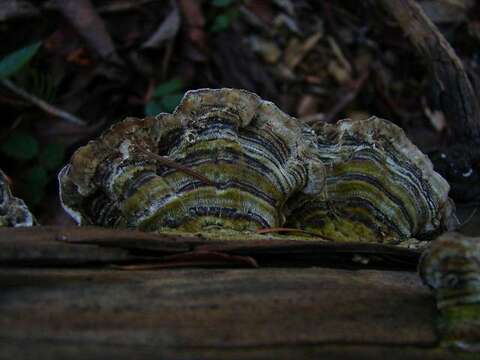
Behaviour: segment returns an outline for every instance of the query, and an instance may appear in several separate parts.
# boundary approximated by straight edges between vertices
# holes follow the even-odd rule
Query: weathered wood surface
[[[310,264],[322,265],[324,260],[349,259],[360,251],[356,246],[284,241],[271,243],[267,241],[249,245],[244,242],[208,242],[198,238],[170,238],[149,234],[92,228],[38,228],[16,230],[0,230],[0,359],[103,359],[107,358],[124,359],[154,358],[171,359],[297,359],[325,358],[356,359],[386,358],[393,359],[446,359],[476,358],[471,354],[462,354],[439,348],[434,326],[435,308],[433,299],[428,289],[422,285],[411,264],[418,254],[407,250],[392,250],[388,247],[373,247],[362,254],[380,251],[389,259],[393,257],[407,262],[409,271],[335,269],[324,267],[292,267],[288,260],[289,251],[295,265]],[[241,269],[167,269],[139,271],[128,271],[112,268],[109,264],[136,266],[145,262],[173,266],[204,263],[190,260],[198,251],[214,255],[212,265],[250,266],[248,262],[230,261],[229,257],[253,258],[261,268]],[[229,261],[217,262],[219,254]]]
[[[0,354],[2,359],[53,358],[85,359],[102,358],[131,359],[154,354],[156,358],[181,359],[307,358],[329,356],[340,358],[441,359],[460,358],[447,351],[435,349],[434,315],[435,311],[432,297],[413,272],[365,270],[360,271],[318,268],[222,269],[193,269],[149,271],[126,271],[102,269],[1,268],[0,273]]]
[[[205,239],[199,236],[174,236],[162,234],[145,233],[137,231],[117,230],[95,227],[58,227],[39,226],[30,228],[0,228],[0,265],[23,266],[82,266],[96,264],[154,263],[158,266],[169,267],[185,265],[218,265],[247,266],[251,265],[270,266],[312,266],[337,265],[358,267],[358,262],[353,262],[354,257],[360,255],[369,257],[369,267],[407,268],[414,270],[420,253],[414,250],[378,244],[338,243],[314,239],[305,241],[291,240],[287,237],[281,239],[247,240],[230,240],[226,241]],[[197,259],[192,258],[191,254],[197,254]],[[226,255],[219,258],[219,254]]]

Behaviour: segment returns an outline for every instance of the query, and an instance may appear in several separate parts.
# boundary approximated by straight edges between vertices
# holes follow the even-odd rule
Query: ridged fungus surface
[[[362,121],[345,120],[321,126],[316,131],[250,92],[233,89],[203,89],[187,92],[174,114],[162,114],[145,119],[128,118],[114,126],[97,139],[78,149],[59,175],[61,200],[65,209],[78,223],[150,231],[215,232],[232,232],[236,234],[253,234],[260,229],[284,227],[294,228],[334,241],[362,241],[394,244],[413,237],[424,238],[449,228],[454,217],[453,202],[448,198],[449,184],[433,170],[430,160],[406,136],[400,128],[386,120],[372,118]]]

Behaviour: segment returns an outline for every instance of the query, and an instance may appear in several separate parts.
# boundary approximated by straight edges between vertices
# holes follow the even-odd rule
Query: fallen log
[[[470,358],[468,353],[456,353],[440,346],[435,327],[435,303],[430,291],[422,284],[412,264],[418,257],[418,251],[374,245],[335,244],[323,241],[269,240],[252,242],[209,240],[194,236],[184,238],[131,231],[91,228],[34,227],[18,229],[0,229],[0,358],[26,359],[30,357],[84,359],[158,357],[172,359],[198,358],[213,359],[279,359],[323,357],[343,359],[357,358],[428,359]],[[249,257],[257,261],[258,269],[220,269],[218,261],[213,269],[200,269],[206,263],[191,261],[197,254],[220,254],[223,267],[252,265],[238,260]],[[381,254],[385,255],[383,265],[352,262],[354,255]],[[385,267],[393,257],[409,263],[402,271],[372,270],[367,267]],[[159,265],[176,266],[179,258],[188,269],[166,269]],[[156,265],[159,269],[154,272],[141,264]],[[335,268],[347,263],[356,270]]]

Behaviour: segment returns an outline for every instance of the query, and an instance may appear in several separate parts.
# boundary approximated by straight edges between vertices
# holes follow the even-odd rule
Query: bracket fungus
[[[281,226],[285,221],[287,200],[298,193],[315,193],[322,189],[324,170],[316,149],[314,132],[277,108],[273,103],[261,100],[257,95],[246,91],[229,89],[211,90],[189,91],[173,114],[160,114],[154,118],[128,119],[114,126],[98,139],[79,149],[59,175],[63,207],[81,224],[134,228],[150,231],[173,228],[183,232],[215,231],[253,232],[257,229]]]
[[[443,178],[435,172],[429,159],[411,143],[401,129],[386,120],[375,118],[359,122],[344,120],[335,125],[326,124],[317,131],[282,112],[278,107],[248,91],[232,89],[203,89],[187,92],[174,114],[160,114],[153,118],[129,118],[113,126],[100,137],[77,150],[59,175],[61,200],[64,208],[81,225],[95,225],[155,231],[217,232],[252,233],[261,229],[288,226],[304,230],[334,241],[359,241],[393,243],[438,232],[448,227],[453,217],[453,205],[448,197],[449,186]]]
[[[19,227],[32,226],[34,223],[34,218],[23,200],[17,198],[12,195],[6,175],[0,170],[0,227]]]
[[[443,235],[434,241],[431,246],[423,254],[419,266],[419,272],[425,284],[431,288],[436,298],[437,307],[440,312],[438,323],[439,330],[445,342],[470,351],[480,351],[480,238],[467,237],[454,233],[449,233]]]
[[[326,181],[323,191],[309,196],[300,195],[292,211],[291,221],[293,226],[305,227],[325,237],[341,241],[354,241],[394,243],[413,237],[423,239],[455,226],[454,205],[448,197],[449,185],[433,168],[431,161],[409,140],[402,129],[389,121],[374,117],[362,121],[342,120],[334,124],[321,124],[317,130],[317,151],[326,168]]]

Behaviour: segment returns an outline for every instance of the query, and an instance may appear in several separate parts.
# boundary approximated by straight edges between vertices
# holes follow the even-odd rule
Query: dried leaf
[[[294,40],[294,41],[290,43],[286,51],[285,60],[286,64],[290,69],[294,69],[305,57],[315,46],[322,37],[322,32],[317,32],[306,39],[303,43],[299,43],[298,40]]]
[[[341,64],[344,69],[350,74],[352,73],[352,67],[349,61],[347,60],[340,47],[337,43],[333,37],[329,36],[327,39],[332,50],[337,59],[338,63]]]
[[[142,46],[144,48],[154,48],[158,47],[163,44],[163,42],[176,36],[179,30],[181,22],[179,11],[177,8],[174,8],[167,18],[162,22],[158,28]]]
[[[350,76],[350,72],[335,60],[331,60],[329,63],[328,68],[329,73],[332,75],[339,84],[343,84],[351,80]]]
[[[295,12],[293,3],[289,0],[274,0],[273,2],[279,7],[285,11],[290,15],[293,16]]]
[[[97,13],[90,0],[55,0],[55,4],[65,17],[84,39],[91,48],[103,59],[109,59],[121,64],[120,59],[116,53],[113,41],[110,36],[103,21]]]
[[[265,62],[272,64],[276,63],[279,59],[281,55],[281,52],[277,45],[273,41],[269,41],[264,39],[253,36],[250,38],[250,42],[252,49],[262,57]]]
[[[297,115],[300,117],[306,117],[317,113],[318,111],[319,100],[317,96],[315,96],[307,94],[308,95],[303,95],[300,99],[297,109]]]

